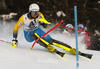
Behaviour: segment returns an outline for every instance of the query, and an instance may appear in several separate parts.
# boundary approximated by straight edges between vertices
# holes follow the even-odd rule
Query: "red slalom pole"
[[[89,34],[96,35],[96,34],[84,31],[80,30],[77,31],[84,32],[85,32]],[[67,28],[69,27],[63,26],[61,27]],[[76,29],[73,28],[68,28],[74,30]]]
[[[31,48],[32,50],[33,48],[33,47],[37,41],[41,39],[43,37],[54,29],[62,23],[65,21],[63,19],[62,21],[57,24],[57,25],[52,28],[39,38],[34,42]]]

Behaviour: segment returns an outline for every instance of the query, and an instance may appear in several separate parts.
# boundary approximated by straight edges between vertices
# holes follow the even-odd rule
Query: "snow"
[[[76,56],[71,54],[67,52],[66,51],[66,55],[62,58],[56,54],[54,53],[49,52],[49,51],[38,44],[35,44],[34,48],[33,49],[33,50],[30,49],[33,43],[29,43],[24,39],[23,32],[22,28],[20,28],[18,37],[19,43],[18,47],[16,48],[11,47],[11,45],[7,43],[0,42],[0,69],[76,69]],[[91,60],[83,57],[81,56],[79,56],[79,69],[100,69],[100,53],[99,51],[87,50],[85,49],[85,45],[83,45],[79,44],[79,50],[83,52],[93,54],[93,56]],[[0,25],[0,31],[3,31],[0,34],[0,39],[7,41],[11,41],[13,38],[12,36],[13,28],[16,22],[12,21],[8,22],[0,21],[1,22]],[[71,39],[67,38],[64,36],[62,38],[61,34],[54,34],[50,33],[51,36],[56,39],[64,42],[68,41],[66,42],[73,47],[75,47],[75,39]],[[61,49],[56,48],[59,50]]]

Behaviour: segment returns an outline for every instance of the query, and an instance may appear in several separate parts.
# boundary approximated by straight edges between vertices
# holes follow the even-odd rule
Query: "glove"
[[[18,43],[17,37],[16,39],[15,37],[12,41],[12,47],[17,47]]]

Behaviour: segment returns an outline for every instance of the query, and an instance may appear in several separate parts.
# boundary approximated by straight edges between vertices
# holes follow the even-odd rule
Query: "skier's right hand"
[[[15,47],[13,48],[17,47],[18,43],[18,42],[17,38],[13,38],[12,43],[12,47]]]

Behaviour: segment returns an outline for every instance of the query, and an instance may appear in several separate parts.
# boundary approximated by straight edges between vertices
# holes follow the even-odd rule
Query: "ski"
[[[44,47],[47,49],[51,52],[53,52],[58,55],[62,57],[66,54],[64,53],[63,53],[54,48],[52,45],[48,44],[48,46]]]
[[[64,57],[65,53],[63,53],[59,51],[55,50],[54,52],[59,55],[59,56]]]
[[[79,51],[79,55],[80,55],[87,58],[91,59],[93,55],[94,54],[88,54],[80,52]]]
[[[93,54],[88,54],[80,52],[79,51],[79,55],[87,58],[90,59],[92,58]],[[66,53],[63,53],[59,51],[56,51],[54,52],[63,58]]]
[[[79,51],[78,50],[78,55],[91,59],[93,55],[94,54],[89,54],[83,53]],[[73,54],[76,54],[76,49],[75,48],[71,48],[69,52]]]

